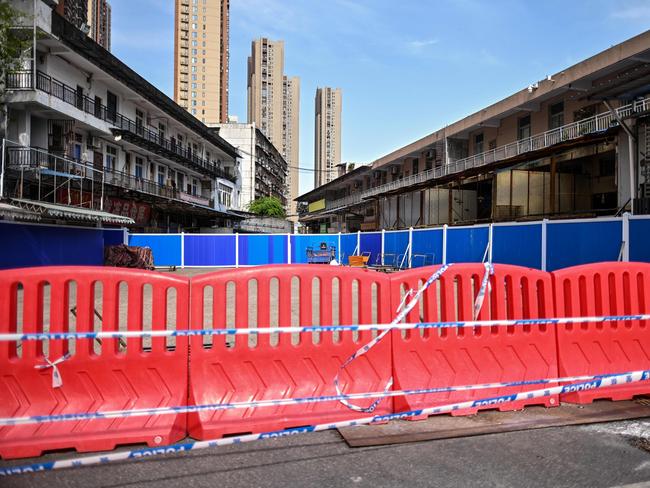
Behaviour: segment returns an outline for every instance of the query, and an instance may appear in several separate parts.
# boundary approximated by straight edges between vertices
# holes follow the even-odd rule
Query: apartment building
[[[255,124],[232,123],[214,125],[220,136],[229,143],[238,149],[241,156],[239,161],[240,175],[240,206],[242,210],[246,210],[251,202],[257,198],[274,196],[279,199],[286,208],[288,203],[286,192],[288,171],[287,162],[278,150]]]
[[[175,0],[174,96],[174,100],[202,122],[207,124],[224,123],[228,120],[229,47],[229,0]]]
[[[297,220],[296,210],[294,200],[299,194],[299,131],[300,81],[298,77],[289,77],[284,74],[284,42],[271,40],[265,37],[252,41],[251,55],[248,59],[247,98],[248,96],[247,119],[248,124],[254,123],[279,151],[289,167],[289,174],[287,180],[287,193],[290,203],[287,211],[291,220]]]
[[[287,212],[289,220],[296,222],[298,218],[295,198],[299,196],[299,126],[300,96],[300,79],[297,77],[290,77],[284,76],[283,85],[283,127],[282,148],[281,152],[287,162],[288,167],[287,188],[288,207]]]
[[[36,57],[23,63],[26,69],[8,74],[6,105],[9,116],[6,138],[3,142],[3,169],[0,196],[9,204],[38,213],[44,220],[128,223],[135,230],[160,232],[232,227],[241,218],[230,210],[238,208],[238,153],[236,149],[119,60],[95,43],[74,25],[52,10],[48,1],[28,2],[13,1],[14,5],[27,10],[27,18],[36,23]]]
[[[111,7],[108,0],[88,0],[88,5],[87,10],[89,31],[88,34],[91,38],[105,49],[111,51]]]
[[[333,180],[336,176],[336,168],[341,162],[341,127],[342,93],[340,88],[323,87],[325,88],[317,88],[315,99],[315,188]]]
[[[373,230],[500,221],[613,215],[626,210],[644,214],[650,210],[650,167],[646,155],[650,153],[650,35],[648,31],[542,80],[533,83],[514,94],[458,121],[375,160],[368,171],[348,173],[298,198],[303,206],[320,202],[305,211],[300,220],[316,229]]]

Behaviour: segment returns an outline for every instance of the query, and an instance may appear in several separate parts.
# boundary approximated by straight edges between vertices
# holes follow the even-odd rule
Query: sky
[[[344,162],[367,163],[489,105],[531,84],[644,31],[650,26],[650,0],[282,0],[231,0],[230,71],[230,114],[246,122],[246,66],[252,40],[261,37],[285,41],[285,74],[301,78],[300,123],[300,167],[314,168],[314,99],[317,86],[340,87],[343,92],[342,132],[342,158]],[[112,0],[112,52],[169,96],[173,97],[173,34],[174,0]],[[300,192],[313,189],[313,171],[300,171]]]

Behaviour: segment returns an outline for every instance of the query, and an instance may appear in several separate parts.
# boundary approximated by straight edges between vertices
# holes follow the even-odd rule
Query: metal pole
[[[413,228],[411,227],[409,228],[408,241],[408,248],[407,246],[408,252],[408,267],[411,268],[412,266],[412,252],[413,232]]]
[[[184,255],[185,246],[184,239],[184,232],[181,232],[181,253],[180,259],[181,265],[181,269],[184,269],[185,260]]]
[[[239,233],[235,233],[235,267],[238,268],[239,266]]]
[[[622,217],[622,242],[623,246],[622,253],[622,261],[629,262],[630,258],[629,252],[630,248],[629,218],[631,216],[628,212],[625,212]]]
[[[448,228],[447,224],[443,224],[443,232],[442,253],[442,265],[447,264],[447,232]]]
[[[290,264],[292,263],[291,252],[292,254],[291,241],[291,234],[287,234],[287,263]]]
[[[384,263],[385,241],[385,229],[382,229],[381,232],[381,263],[380,263],[383,267]]]
[[[339,232],[338,235],[338,263],[341,264],[342,264],[341,259],[342,259],[341,252],[341,232]]]
[[[6,139],[2,139],[2,159],[1,161],[2,165],[0,173],[0,198],[1,200],[4,195],[4,183],[5,163],[6,143]]]
[[[541,267],[542,271],[547,271],[547,227],[548,219],[542,219],[541,240]]]
[[[493,224],[489,224],[488,245],[488,262],[492,264],[493,258]]]
[[[357,231],[357,249],[356,247],[357,254],[355,255],[361,255],[360,240],[360,231]]]

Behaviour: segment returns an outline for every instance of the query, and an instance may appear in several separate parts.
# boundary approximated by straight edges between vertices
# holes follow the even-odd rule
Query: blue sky
[[[342,156],[344,161],[366,163],[488,105],[532,83],[642,32],[650,26],[650,0],[518,0],[231,0],[230,77],[230,113],[246,120],[246,62],[252,39],[264,36],[285,41],[285,73],[301,77],[301,102],[300,167],[313,168],[314,97],[317,86],[341,87],[343,91],[343,117]],[[173,0],[112,0],[112,52],[171,97],[173,93]],[[301,193],[313,188],[313,173],[301,172]]]

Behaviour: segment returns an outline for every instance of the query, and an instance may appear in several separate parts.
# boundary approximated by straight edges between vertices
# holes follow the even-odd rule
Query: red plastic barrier
[[[556,312],[558,317],[594,316],[644,314],[650,310],[650,264],[611,262],[584,265],[564,269],[552,273],[555,291]],[[650,331],[648,320],[620,322],[592,323],[559,325],[557,329],[560,375],[570,375],[621,373],[650,368]],[[598,398],[608,398],[614,400],[625,400],[637,395],[650,393],[650,385],[647,381],[628,385],[623,385],[562,395],[561,401],[584,403],[589,403]]]
[[[165,337],[151,339],[150,346],[139,337],[121,343],[116,339],[102,340],[100,346],[93,339],[11,342],[0,342],[0,417],[12,417],[104,411],[109,410],[184,405],[187,397],[188,338],[177,338],[173,350]],[[42,267],[0,271],[0,332],[9,333],[116,331],[120,325],[132,331],[165,329],[175,313],[176,328],[186,330],[188,325],[188,281],[154,272],[96,267]],[[5,459],[37,456],[46,450],[72,448],[81,451],[109,450],[120,444],[145,442],[151,446],[168,444],[185,437],[186,415],[161,416],[35,424],[0,428],[0,456]],[[52,368],[38,369],[34,367],[46,364],[44,357],[55,361],[70,352],[71,357],[57,365],[63,381],[61,388],[52,388]],[[175,288],[176,308],[166,305],[173,294]]]
[[[391,320],[390,307],[389,281],[386,275],[371,271],[318,265],[276,265],[213,273],[193,278],[191,282],[192,328],[252,327],[344,324],[386,322]],[[338,341],[333,332],[323,332],[317,344],[312,333],[300,333],[299,343],[291,344],[297,335],[281,334],[276,338],[260,334],[255,345],[249,345],[249,336],[224,337],[214,336],[212,346],[205,345],[202,337],[191,337],[190,372],[190,404],[199,404],[304,397],[336,394],[333,382],[341,364],[360,347],[372,339],[372,332],[362,332],[355,342],[352,332],[341,332]],[[363,415],[349,409],[337,401],[296,405],[207,412],[188,415],[189,435],[199,439],[213,438],[234,433],[257,432],[348,419]],[[340,375],[343,393],[382,391],[391,374],[391,346],[389,335],[368,353],[351,363]],[[392,413],[392,401],[384,398],[377,409],[377,413]],[[334,299],[337,279],[340,305],[336,308]],[[212,294],[212,307],[204,299]],[[354,280],[358,283],[358,293],[354,292]],[[355,403],[369,406],[370,401]],[[320,284],[314,293],[314,281]],[[358,300],[358,318],[354,313]],[[377,309],[373,315],[373,302]]]
[[[554,328],[547,325],[523,326],[432,329],[393,332],[393,361],[395,389],[414,389],[526,380],[554,377],[557,373],[557,357]],[[531,269],[507,265],[495,265],[478,320],[530,318],[553,316],[552,290],[550,274]],[[454,264],[425,293],[420,309],[414,308],[408,317],[408,322],[473,320],[474,303],[485,272],[484,265],[480,264]],[[516,393],[533,387],[511,387],[507,388],[417,395],[395,398],[395,410],[400,411]],[[401,294],[410,289],[416,290],[439,266],[433,266],[401,272],[391,276],[393,303],[397,303]],[[511,403],[498,407],[501,411],[519,409],[528,404],[558,405],[557,395],[544,398]],[[454,416],[475,413],[478,409],[454,411]],[[496,408],[490,405],[480,408]]]

